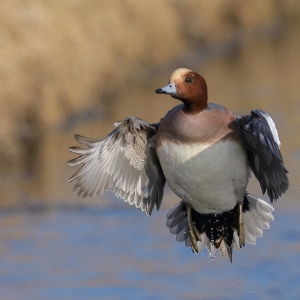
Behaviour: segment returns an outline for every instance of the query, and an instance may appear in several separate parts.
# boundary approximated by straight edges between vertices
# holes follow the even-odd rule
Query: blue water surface
[[[88,207],[76,209],[55,209],[35,212],[30,210],[26,211],[2,212],[0,216],[1,231],[0,252],[0,299],[6,300],[39,299],[158,299],[300,299],[300,279],[300,233],[298,212],[293,211],[275,212],[275,221],[271,223],[271,229],[264,232],[264,237],[258,239],[256,246],[248,245],[239,252],[234,251],[232,264],[217,253],[214,259],[210,259],[207,252],[196,255],[182,243],[177,243],[165,226],[165,210],[156,212],[150,217],[134,208],[125,206],[119,209]]]

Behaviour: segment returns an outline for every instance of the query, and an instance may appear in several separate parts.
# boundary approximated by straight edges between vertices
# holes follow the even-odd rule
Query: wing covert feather
[[[288,172],[285,168],[280,150],[280,140],[274,123],[271,117],[267,113],[262,110],[251,111],[251,115],[244,115],[237,118],[238,125],[244,139],[247,148],[248,162],[250,167],[260,184],[263,194],[267,191],[269,197],[272,202],[278,200],[281,195],[288,189],[289,185],[287,174]]]
[[[119,122],[115,123],[115,129],[104,139],[97,140],[75,135],[76,141],[85,145],[81,147],[70,147],[69,151],[79,155],[80,156],[68,162],[68,166],[76,166],[81,165],[81,167],[68,181],[77,180],[73,190],[77,190],[78,195],[84,198],[94,197],[110,189],[116,195],[122,198],[130,204],[140,208],[150,215],[155,204],[158,210],[163,197],[163,190],[166,181],[159,162],[155,152],[155,138],[158,124],[152,125],[142,120],[135,117],[129,117]]]

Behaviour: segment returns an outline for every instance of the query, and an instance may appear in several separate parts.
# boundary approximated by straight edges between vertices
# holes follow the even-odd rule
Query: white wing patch
[[[260,112],[266,120],[267,121],[270,128],[275,141],[277,144],[279,148],[281,144],[281,143],[279,139],[279,136],[274,122],[270,116],[266,113],[262,111],[260,111]]]

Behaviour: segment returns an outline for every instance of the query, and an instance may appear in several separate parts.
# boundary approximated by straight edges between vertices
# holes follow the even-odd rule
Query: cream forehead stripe
[[[170,82],[173,82],[180,78],[182,75],[188,72],[193,72],[192,70],[185,68],[178,68],[180,69],[176,69],[172,74],[171,77]]]

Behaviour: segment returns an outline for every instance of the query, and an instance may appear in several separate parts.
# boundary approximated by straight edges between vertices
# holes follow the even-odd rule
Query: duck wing
[[[266,190],[271,202],[278,200],[281,195],[288,189],[289,184],[287,175],[288,171],[285,169],[282,156],[280,150],[280,142],[275,125],[271,117],[267,113],[259,109],[251,111],[251,115],[244,115],[237,118],[238,125],[247,147],[248,162],[250,167],[261,186],[263,194],[265,194]]]
[[[85,144],[81,147],[70,147],[69,151],[80,155],[67,163],[70,166],[76,166],[81,165],[81,167],[68,181],[78,180],[75,185],[73,191],[77,190],[78,196],[85,198],[94,197],[99,194],[103,194],[105,191],[110,190],[116,195],[120,197],[130,204],[139,207],[149,215],[150,215],[155,204],[158,210],[162,202],[164,186],[166,181],[158,159],[155,152],[155,141],[157,130],[159,124],[150,124],[136,117],[130,117],[114,124],[116,128],[105,138],[98,140],[86,138],[75,134],[75,138],[78,143]]]

